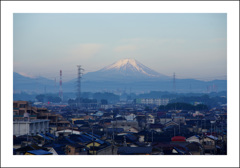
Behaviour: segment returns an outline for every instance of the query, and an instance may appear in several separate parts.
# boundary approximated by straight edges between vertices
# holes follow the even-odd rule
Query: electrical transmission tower
[[[80,111],[81,103],[81,81],[82,75],[83,73],[81,72],[85,69],[81,68],[81,65],[77,65],[78,69],[78,73],[77,86],[77,107]]]

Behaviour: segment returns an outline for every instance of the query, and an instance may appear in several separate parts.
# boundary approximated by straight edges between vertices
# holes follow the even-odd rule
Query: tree
[[[46,95],[41,94],[36,96],[37,101],[42,102],[44,102],[45,96]]]
[[[101,104],[103,105],[107,105],[108,103],[109,102],[105,99],[101,99]]]

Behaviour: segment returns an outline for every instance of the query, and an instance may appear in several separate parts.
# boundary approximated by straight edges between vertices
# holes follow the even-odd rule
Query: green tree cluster
[[[201,111],[208,110],[208,106],[203,104],[194,105],[187,103],[170,103],[164,106],[164,105],[159,106],[159,110],[194,110]]]
[[[61,98],[57,96],[51,95],[39,94],[41,95],[37,95],[35,98],[38,100],[36,101],[43,102],[47,102],[60,103],[61,102]]]

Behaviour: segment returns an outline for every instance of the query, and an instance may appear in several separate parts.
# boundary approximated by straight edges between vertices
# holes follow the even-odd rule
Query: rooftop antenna
[[[81,103],[81,98],[80,100],[81,96],[81,81],[82,75],[83,73],[81,72],[85,69],[81,68],[81,65],[77,65],[78,69],[78,73],[77,86],[77,107],[80,111]]]

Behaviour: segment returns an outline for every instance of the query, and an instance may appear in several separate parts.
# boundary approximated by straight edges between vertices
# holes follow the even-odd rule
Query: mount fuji
[[[163,79],[167,79],[171,78],[167,76],[159,73],[147,67],[134,59],[123,59],[116,62],[97,71],[88,73],[83,76],[83,79],[87,80],[105,80],[109,81],[109,80],[113,81],[114,80],[121,81],[126,80],[131,81],[148,80]]]
[[[141,92],[142,91],[158,90],[165,91],[173,91],[173,78],[157,72],[147,67],[141,63],[134,59],[122,59],[97,71],[87,73],[82,76],[82,90],[89,91],[93,91],[114,90],[130,88],[135,91]],[[210,86],[217,85],[219,90],[226,90],[226,80],[216,80],[207,82],[193,79],[176,79],[177,90],[181,92],[187,92],[191,91],[196,92],[202,92],[207,86],[212,85]],[[77,79],[73,79],[75,80],[70,81],[65,84],[66,89],[75,86],[76,88],[76,83]]]

